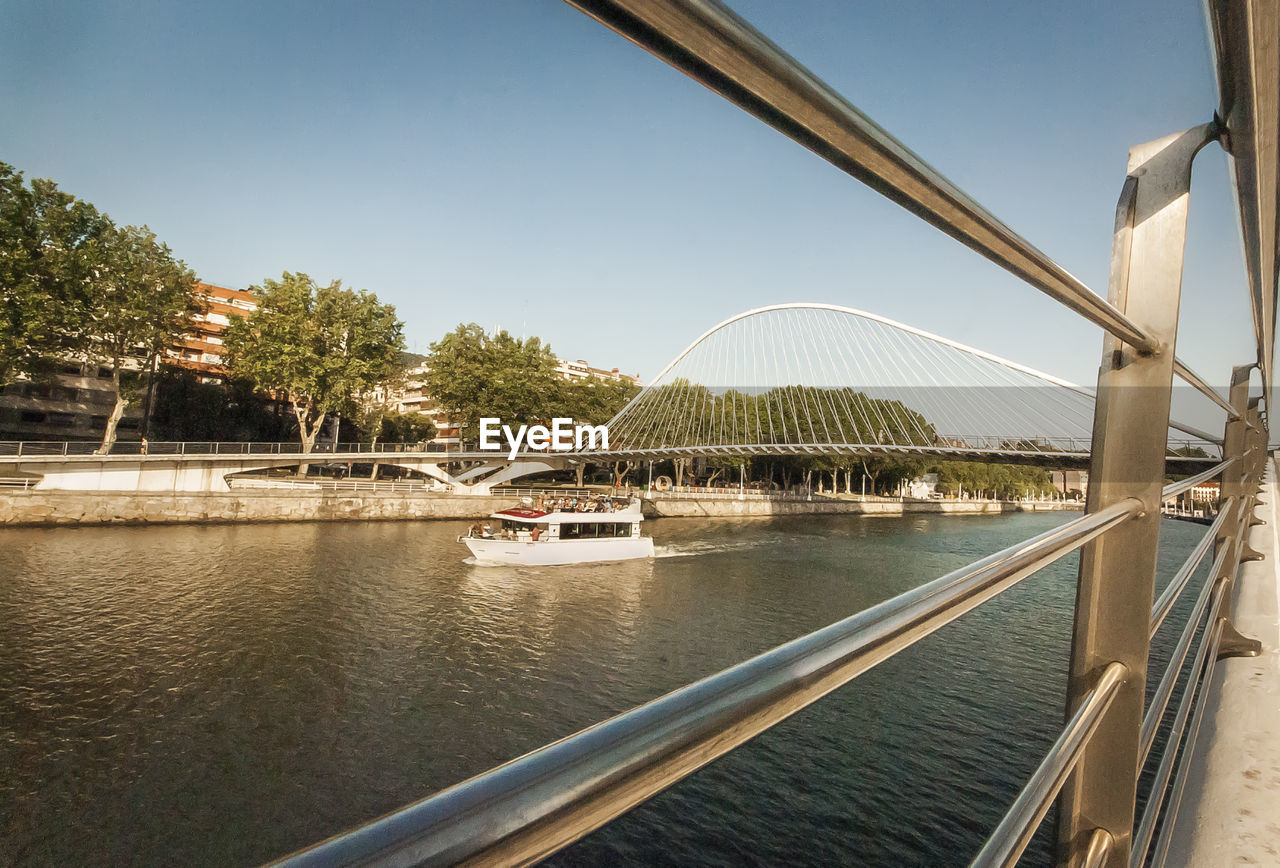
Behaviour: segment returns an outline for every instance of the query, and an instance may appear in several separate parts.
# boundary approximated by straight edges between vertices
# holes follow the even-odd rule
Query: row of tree
[[[719,393],[681,377],[651,389],[618,420],[610,434],[618,445],[640,450],[675,446],[821,443],[907,445],[920,446],[936,444],[938,437],[933,425],[921,414],[895,399],[875,398],[850,387],[779,386],[757,391],[730,388]]]
[[[798,485],[814,491],[837,493],[895,494],[902,484],[929,473],[937,474],[939,490],[951,496],[966,494],[997,499],[1049,495],[1056,490],[1046,469],[1038,467],[958,461],[941,461],[918,458],[911,459],[834,456],[783,455],[748,459],[727,457],[708,459],[705,474],[697,478],[691,476],[688,460],[677,459],[654,463],[654,475],[669,475],[677,484],[734,485],[741,481],[748,486],[788,490]],[[621,461],[614,469],[616,482],[625,483],[627,472],[636,468]]]
[[[196,275],[145,227],[119,226],[104,212],[42,178],[26,183],[21,172],[0,162],[0,387],[21,378],[46,381],[70,361],[111,370],[114,405],[103,434],[102,451],[110,451],[124,411],[145,392],[169,429],[271,430],[271,400],[283,400],[292,408],[298,434],[309,452],[327,416],[358,413],[362,398],[395,381],[403,354],[402,327],[392,306],[380,304],[373,293],[344,289],[338,281],[321,287],[305,274],[289,274],[250,288],[259,297],[259,307],[247,320],[234,319],[225,344],[232,382],[224,386],[197,383],[191,377],[160,370],[169,350],[190,328],[191,317],[206,307],[196,290]]]
[[[165,352],[196,307],[194,292],[195,274],[145,227],[118,226],[108,215],[41,178],[25,183],[21,172],[0,161],[0,387],[23,376],[41,379],[71,359],[90,365],[110,365],[115,402],[106,427],[102,449],[110,449],[120,419],[137,393],[137,377],[126,376],[125,361],[133,361],[140,372],[155,372]]]

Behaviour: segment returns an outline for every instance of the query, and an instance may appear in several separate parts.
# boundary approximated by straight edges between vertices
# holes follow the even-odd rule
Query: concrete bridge
[[[70,443],[7,443],[0,443],[0,484],[44,491],[102,491],[211,493],[230,492],[235,476],[279,468],[296,469],[302,465],[371,463],[394,466],[421,473],[456,494],[488,494],[491,488],[528,475],[569,468],[583,459],[561,453],[525,453],[512,460],[492,452],[441,452],[397,444],[377,451],[364,444],[339,444],[334,450],[302,453],[296,444],[258,443],[151,443],[144,455],[139,444],[119,444],[126,453],[93,454],[94,444]]]

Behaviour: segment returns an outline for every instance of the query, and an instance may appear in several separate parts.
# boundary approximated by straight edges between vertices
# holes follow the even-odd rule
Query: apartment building
[[[573,381],[584,380],[593,376],[599,379],[625,382],[629,382],[637,386],[642,386],[639,375],[633,376],[621,373],[617,367],[607,370],[590,366],[585,360],[579,360],[573,361],[557,358],[556,374],[566,380]]]
[[[39,382],[22,379],[0,388],[0,440],[97,440],[102,438],[108,418],[114,407],[115,397],[112,385],[112,372],[109,367],[67,362],[49,382]],[[141,419],[138,406],[133,405],[119,422],[117,436],[122,440],[138,440]]]
[[[450,448],[456,447],[460,441],[460,432],[455,423],[451,421],[446,413],[436,406],[426,388],[426,374],[428,369],[426,363],[420,363],[407,370],[403,387],[392,391],[388,398],[395,413],[415,413],[431,417],[436,429],[436,436],[432,442]]]
[[[49,382],[19,381],[0,388],[0,439],[45,440],[94,440],[102,437],[115,401],[111,383],[112,372],[110,367],[86,364],[69,360]],[[219,382],[227,374],[223,359],[223,338],[233,316],[244,316],[257,307],[252,292],[197,282],[196,289],[204,309],[192,317],[187,332],[167,352],[165,363],[195,371],[204,382]],[[139,436],[143,401],[134,401],[118,425],[118,437],[123,440],[136,440]],[[130,370],[137,370],[136,361],[128,365]]]
[[[168,350],[168,364],[194,371],[199,375],[202,382],[221,382],[227,372],[223,358],[225,334],[233,317],[245,317],[256,308],[256,297],[247,290],[235,289],[199,282],[195,288],[203,307],[202,311],[191,318],[187,333]]]

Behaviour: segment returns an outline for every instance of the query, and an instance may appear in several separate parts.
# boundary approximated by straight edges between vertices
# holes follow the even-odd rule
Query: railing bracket
[[[1242,546],[1240,561],[1242,562],[1259,561],[1264,560],[1264,555],[1246,544]]]
[[[1234,627],[1229,620],[1223,618],[1221,638],[1217,649],[1216,660],[1237,657],[1258,657],[1262,651],[1262,645],[1259,640],[1246,637],[1240,634]]]

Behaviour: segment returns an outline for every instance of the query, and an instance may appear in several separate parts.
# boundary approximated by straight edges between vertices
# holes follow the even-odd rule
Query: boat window
[[[563,523],[561,527],[560,535],[561,539],[576,539],[581,538],[583,525],[576,523]]]

